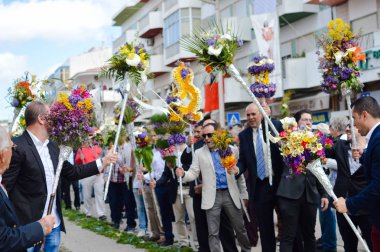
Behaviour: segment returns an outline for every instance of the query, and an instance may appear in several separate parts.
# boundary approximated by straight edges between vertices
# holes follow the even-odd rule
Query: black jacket
[[[257,174],[257,164],[254,146],[253,141],[253,129],[250,127],[242,131],[239,135],[240,146],[239,159],[237,165],[240,171],[239,175],[243,174],[247,169],[249,172],[249,178],[251,180],[246,183],[250,185],[250,191],[249,193],[251,201],[254,194],[255,196],[255,189]],[[273,185],[276,189],[278,186],[283,168],[284,167],[284,163],[279,150],[279,147],[271,142],[270,144],[273,175]],[[276,129],[280,132],[282,131],[282,127],[281,122],[276,120],[272,120],[273,123]],[[264,141],[267,142],[265,134],[263,133]],[[272,136],[273,134],[272,130],[271,132]],[[264,127],[263,130],[264,133]]]
[[[175,171],[171,170],[165,163],[165,167],[163,172],[160,178],[156,182],[156,187],[168,187],[170,192],[170,203],[174,204],[176,200],[177,196],[177,192],[178,188],[177,180],[175,178]]]
[[[5,252],[19,252],[24,251],[28,248],[38,244],[41,244],[44,237],[42,226],[37,222],[35,222],[22,226],[21,227],[12,204],[6,195],[0,187],[0,251]]]
[[[30,136],[26,130],[21,136],[12,139],[17,146],[17,150],[13,151],[10,167],[3,175],[3,179],[11,201],[13,204],[18,218],[22,225],[36,221],[42,217],[47,199],[51,195],[47,195],[47,188],[44,168],[40,156]],[[95,161],[85,165],[74,166],[65,160],[61,173],[62,176],[71,181],[80,179],[94,175],[99,173],[98,168]],[[49,140],[48,148],[55,172],[58,164],[59,154],[59,149],[55,143]],[[57,209],[61,222],[61,230],[65,232],[65,228],[62,216],[61,201],[61,190],[59,181],[56,196]]]

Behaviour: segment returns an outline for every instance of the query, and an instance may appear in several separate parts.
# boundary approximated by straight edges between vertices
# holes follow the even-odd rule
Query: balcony
[[[101,102],[117,102],[121,101],[121,94],[114,90],[103,90],[101,93]]]
[[[305,5],[306,4],[310,4],[323,5],[334,6],[342,4],[348,1],[346,0],[304,0]]]
[[[230,78],[224,78],[224,103],[228,103],[252,102],[252,99],[247,92],[233,77],[228,77]],[[249,86],[249,83],[246,77],[243,77],[248,84]]]
[[[318,12],[319,10],[319,6],[307,4],[304,3],[304,0],[282,0],[280,1],[278,0],[277,5],[277,7],[279,18],[280,27],[287,25],[288,23],[292,23],[313,14]]]
[[[164,49],[164,64],[169,67],[174,67],[176,62],[180,60],[180,61],[187,62],[191,62],[195,60],[196,59],[195,55],[180,48],[180,42],[177,42],[168,47]]]
[[[155,75],[155,77],[159,76],[163,74],[171,71],[171,69],[164,64],[164,58],[162,54],[158,54],[156,55],[152,55],[150,59],[150,68],[151,72]]]
[[[306,57],[296,58],[292,58],[284,60],[283,64],[285,65],[284,69],[283,90],[294,89],[299,89],[310,88],[315,87],[320,85],[322,75],[318,68],[318,55],[315,54],[315,52],[306,53]]]
[[[135,39],[137,30],[132,29],[134,30],[130,29],[132,30],[126,30],[126,31],[122,33],[122,35],[115,40],[113,42],[112,49],[112,53],[115,54],[120,48],[122,46],[126,43],[130,43]]]
[[[251,21],[249,17],[239,17],[233,16],[235,17],[229,17],[222,20],[223,28],[225,31],[229,29],[227,28],[232,28],[237,31],[237,36],[244,41],[251,41],[252,39],[252,31],[251,27],[252,27]]]
[[[138,22],[139,32],[139,37],[142,38],[152,38],[162,32],[163,26],[163,20],[160,11],[153,11],[155,12],[150,12]]]

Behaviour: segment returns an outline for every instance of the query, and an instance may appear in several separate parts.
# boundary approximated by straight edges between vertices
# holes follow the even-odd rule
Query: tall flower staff
[[[357,143],[354,130],[354,123],[352,115],[351,102],[351,92],[361,92],[363,84],[359,82],[360,70],[357,65],[358,60],[365,61],[365,55],[359,45],[359,36],[352,33],[350,26],[341,19],[338,18],[330,21],[327,26],[328,32],[320,37],[318,42],[320,47],[323,51],[322,56],[320,51],[316,53],[320,55],[319,62],[320,60],[319,68],[323,73],[323,80],[321,86],[323,91],[329,93],[338,93],[344,95],[345,97],[348,109],[352,134],[352,144],[353,148],[357,148]]]
[[[71,91],[70,95],[64,93],[60,94],[57,101],[50,107],[50,113],[47,118],[50,134],[53,140],[58,144],[60,152],[59,155],[59,160],[54,180],[52,194],[51,192],[48,208],[48,214],[51,213],[56,194],[56,192],[60,176],[64,161],[67,160],[73,149],[76,149],[80,148],[83,142],[87,141],[89,136],[93,129],[90,124],[93,119],[93,104],[91,100],[91,95],[89,92],[83,85]]]
[[[243,41],[234,34],[228,28],[226,33],[222,28],[216,25],[211,31],[207,31],[202,28],[195,30],[191,36],[185,37],[181,40],[181,46],[186,50],[196,55],[201,63],[205,66],[205,70],[209,73],[222,72],[231,74],[240,85],[246,90],[253,100],[253,101],[258,107],[263,116],[276,135],[278,135],[277,131],[254,94],[250,90],[233,63],[234,56],[238,48],[243,45]]]
[[[28,103],[34,100],[36,96],[35,95],[32,91],[35,87],[36,83],[35,79],[32,75],[32,79],[30,82],[28,76],[28,72],[24,75],[26,75],[24,79],[17,79],[15,82],[13,87],[8,89],[8,92],[9,102],[12,107],[14,107],[14,114],[13,119],[9,127],[9,132],[12,132],[13,127],[15,122],[21,111]]]
[[[274,61],[265,56],[261,56],[259,57],[254,57],[252,62],[248,65],[249,80],[252,81],[252,77],[254,77],[254,83],[250,87],[251,92],[258,98],[261,99],[262,105],[266,104],[266,99],[273,97],[276,91],[276,84],[270,82],[269,78],[269,74],[274,70]],[[266,172],[269,176],[269,184],[272,185],[272,168],[271,149],[270,144],[267,144],[267,159]],[[265,120],[265,134],[268,140],[269,133],[268,122],[269,121]]]
[[[284,160],[290,168],[290,173],[297,174],[305,173],[307,168],[315,176],[322,185],[328,194],[335,200],[337,199],[329,179],[321,166],[320,158],[325,158],[325,148],[332,148],[333,142],[320,132],[316,133],[303,129],[298,128],[295,119],[287,117],[282,120],[284,131],[281,132],[278,137],[271,138],[271,141],[281,144],[280,150]],[[363,239],[348,215],[344,213],[344,216],[359,240],[360,240],[367,252],[370,251]]]
[[[217,129],[214,133],[212,137],[213,140],[217,149],[218,149],[218,153],[221,159],[221,162],[224,168],[228,170],[229,169],[235,166],[237,162],[237,158],[234,153],[231,147],[233,140],[231,135],[227,130],[223,129]],[[251,221],[248,212],[244,203],[242,199],[240,197],[241,204],[244,212],[249,222]]]
[[[148,133],[146,132],[140,132],[138,131],[133,133],[133,138],[135,138],[136,147],[134,152],[135,154],[137,164],[140,165],[143,163],[148,172],[150,180],[151,181],[153,180],[152,173],[153,151],[152,145],[150,143],[149,145],[149,140]],[[160,223],[160,227],[162,224],[161,215],[159,214],[158,205],[157,199],[155,194],[153,191],[152,195],[154,206],[154,211],[155,211]]]
[[[115,78],[116,81],[123,81],[121,88],[124,94],[118,126],[113,151],[116,152],[117,144],[121,129],[129,92],[132,86],[137,86],[147,81],[147,79],[153,77],[149,70],[149,64],[150,54],[147,53],[145,48],[141,43],[133,42],[131,43],[127,43],[121,47],[119,51],[108,60],[109,65],[103,68],[101,75],[108,78]],[[104,200],[105,200],[107,195],[110,181],[110,175],[106,181]],[[111,163],[109,173],[111,174],[113,167]]]

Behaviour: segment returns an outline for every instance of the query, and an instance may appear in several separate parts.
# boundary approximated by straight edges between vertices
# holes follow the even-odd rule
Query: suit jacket
[[[196,151],[193,160],[192,164],[190,168],[185,174],[183,178],[183,182],[187,182],[195,180],[199,175],[201,171],[202,174],[202,199],[201,208],[205,210],[212,208],[215,202],[216,192],[216,178],[215,171],[210,151],[206,144],[204,146]],[[239,189],[234,175],[226,174],[227,178],[228,190],[233,201],[236,207],[239,209],[241,208],[240,198],[244,199],[248,199],[248,194],[246,188],[245,181],[243,176],[240,177],[238,182],[239,184]],[[237,150],[233,149],[236,156],[238,155]]]
[[[3,179],[10,198],[13,204],[17,215],[22,225],[36,221],[42,217],[47,199],[51,195],[47,195],[47,188],[44,168],[38,152],[28,132],[24,131],[22,135],[13,139],[13,142],[17,145],[17,149],[13,153],[9,169],[3,175]],[[85,165],[74,166],[65,160],[61,173],[62,176],[71,181],[80,179],[94,175],[99,173],[98,168],[95,161]],[[58,164],[59,154],[59,149],[56,144],[50,141],[48,147],[55,172]],[[57,209],[61,222],[61,230],[65,232],[65,228],[62,216],[61,201],[61,190],[59,181],[56,196]]]
[[[364,155],[364,172],[367,179],[369,183],[364,189],[354,196],[346,199],[346,203],[348,210],[351,214],[355,214],[361,209],[367,209],[369,212],[371,221],[379,230],[380,228],[380,163],[380,126],[377,126],[372,134],[367,147],[366,151]]]
[[[41,244],[44,237],[44,233],[41,224],[37,222],[21,226],[19,222],[12,204],[6,195],[0,187],[0,251],[5,252],[17,252],[26,251],[26,249],[35,245]]]
[[[348,152],[350,148],[349,141],[339,139],[334,142],[334,146],[332,149],[326,150],[326,157],[335,159],[337,162],[337,176],[334,188],[334,191],[337,197],[342,197],[353,196],[363,189],[368,183],[364,173],[364,168],[362,165],[352,176],[350,170],[349,157]]]
[[[256,182],[257,176],[257,162],[255,153],[255,149],[253,141],[253,129],[250,127],[243,130],[239,135],[240,147],[240,152],[239,159],[237,165],[240,171],[239,176],[248,170],[249,174],[250,182],[249,180],[250,190],[249,194],[250,196],[250,200],[252,200],[255,193]],[[279,147],[275,144],[271,142],[270,144],[272,165],[273,175],[273,185],[276,189],[278,186],[284,165],[283,159],[280,152]],[[273,124],[280,133],[282,131],[282,127],[281,122],[276,120],[272,120]],[[263,134],[264,140],[267,142],[265,134]],[[273,134],[272,129],[271,132]]]

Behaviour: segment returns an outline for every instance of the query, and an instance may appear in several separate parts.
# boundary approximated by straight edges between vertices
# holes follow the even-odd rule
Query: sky
[[[0,120],[13,119],[13,108],[9,105],[7,96],[9,87],[13,85],[15,79],[25,76],[24,72],[29,72],[39,79],[45,79],[51,74],[70,57],[86,52],[92,47],[105,46],[111,47],[113,40],[120,36],[122,28],[113,26],[113,17],[131,0],[18,0],[14,1],[8,0],[0,0]]]

